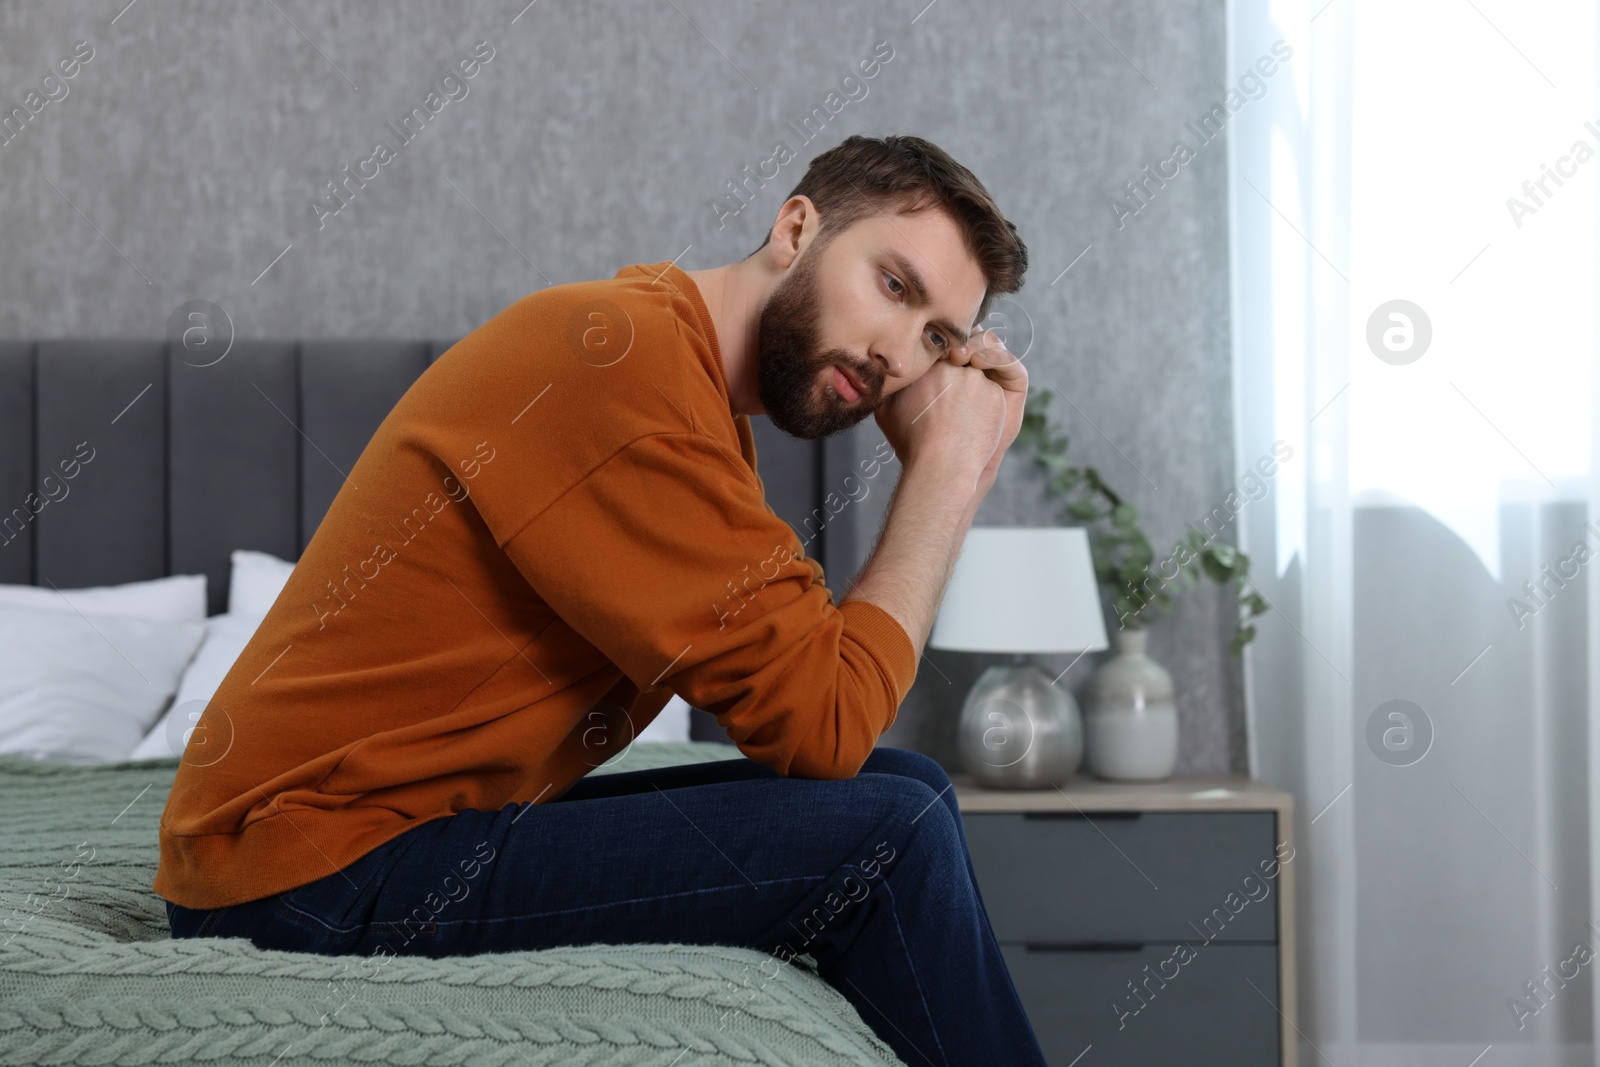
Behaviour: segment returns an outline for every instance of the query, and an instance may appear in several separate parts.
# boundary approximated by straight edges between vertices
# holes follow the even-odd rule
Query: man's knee
[[[947,774],[935,760],[921,753],[897,748],[880,747],[873,750],[862,768],[862,772],[893,774],[913,779],[926,785],[937,794],[949,789],[951,784]]]
[[[874,801],[881,817],[891,828],[900,845],[909,845],[915,838],[919,850],[942,852],[947,849],[958,854],[961,848],[952,813],[939,789],[913,776],[880,773],[872,776]]]

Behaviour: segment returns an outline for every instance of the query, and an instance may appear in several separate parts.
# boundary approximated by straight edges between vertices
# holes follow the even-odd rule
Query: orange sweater
[[[555,799],[592,768],[621,752],[675,694],[712,713],[745,754],[788,776],[851,777],[892,720],[916,673],[916,652],[901,625],[883,609],[859,599],[838,605],[791,527],[765,504],[749,417],[733,414],[712,321],[694,281],[672,264],[626,266],[613,279],[552,287],[518,300],[447,351],[406,391],[354,464],[282,593],[206,708],[177,773],[161,820],[157,895],[193,909],[253,901],[327,876],[411,827],[460,811]]]

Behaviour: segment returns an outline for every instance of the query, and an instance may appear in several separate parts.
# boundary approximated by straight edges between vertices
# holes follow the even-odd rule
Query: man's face
[[[888,396],[912,383],[967,338],[986,289],[979,265],[967,251],[957,224],[944,210],[933,208],[910,214],[873,214],[832,235],[819,232],[794,260],[763,306],[758,323],[758,383],[760,402],[774,425],[791,436],[812,440],[843,432],[863,420]]]

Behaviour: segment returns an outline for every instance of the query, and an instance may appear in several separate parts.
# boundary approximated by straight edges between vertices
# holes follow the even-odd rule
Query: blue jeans
[[[786,778],[748,759],[590,776],[553,802],[510,804],[496,811],[468,809],[414,827],[331,875],[277,895],[229,907],[197,911],[167,902],[173,937],[245,937],[261,948],[334,954],[406,953],[434,957],[591,944],[670,942],[742,946],[766,951],[785,963],[804,955],[902,1060],[911,1065],[1045,1065],[1002,957],[979,894],[951,784],[938,764],[917,753],[880,747],[854,778],[829,781]]]

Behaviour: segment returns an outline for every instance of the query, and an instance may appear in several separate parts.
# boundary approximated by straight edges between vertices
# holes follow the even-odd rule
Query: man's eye
[[[902,283],[894,276],[886,273],[884,276],[892,294],[899,295],[905,291]]]
[[[943,334],[937,331],[930,331],[930,335],[934,340],[935,345],[939,348],[943,349],[948,347],[948,341]]]

